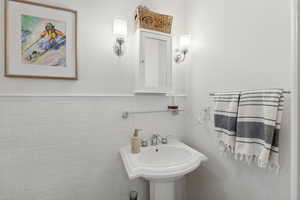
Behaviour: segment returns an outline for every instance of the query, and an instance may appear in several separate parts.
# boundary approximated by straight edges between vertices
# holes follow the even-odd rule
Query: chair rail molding
[[[85,93],[72,93],[68,94],[52,93],[35,93],[37,94],[31,93],[0,93],[0,97],[137,97],[142,95],[135,95],[134,93],[130,93],[126,94],[127,93],[121,94],[103,94]],[[168,97],[172,96],[173,97],[185,97],[188,95],[184,94],[177,94],[173,95],[168,94],[164,95],[159,95]],[[155,96],[157,96],[156,94]]]

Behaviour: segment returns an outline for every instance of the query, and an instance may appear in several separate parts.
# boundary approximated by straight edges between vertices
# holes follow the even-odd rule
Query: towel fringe
[[[238,153],[234,153],[234,156],[235,160],[245,161],[248,165],[252,164],[253,163],[257,164],[258,167],[270,170],[270,171],[275,172],[278,174],[280,170],[280,166],[278,162],[272,161],[267,161],[267,162],[261,159],[256,155],[251,155]]]
[[[235,154],[234,153],[235,150],[234,147],[230,145],[223,142],[224,141],[219,141],[219,152],[223,155],[227,153]]]
[[[270,170],[270,171],[275,172],[278,174],[279,174],[280,168],[279,163],[274,161],[268,161],[266,162],[265,160],[261,159],[256,155],[243,154],[239,153],[235,153],[235,148],[232,146],[228,144],[226,144],[222,141],[219,141],[219,151],[222,156],[230,156],[234,158],[235,160],[244,161],[249,165],[253,163],[255,163],[258,167]]]

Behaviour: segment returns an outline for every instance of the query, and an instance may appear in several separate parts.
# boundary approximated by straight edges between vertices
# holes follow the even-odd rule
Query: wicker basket
[[[147,29],[153,30],[170,34],[171,33],[173,17],[168,15],[165,15],[157,13],[151,11],[145,7],[141,7],[141,6],[137,8],[135,16],[135,20],[137,27]]]

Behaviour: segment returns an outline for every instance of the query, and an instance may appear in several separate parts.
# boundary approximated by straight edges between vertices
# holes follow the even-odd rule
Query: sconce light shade
[[[124,50],[123,46],[127,36],[127,22],[125,20],[119,19],[115,19],[113,22],[113,33],[116,39],[116,42],[114,46],[114,51],[117,56],[122,56],[124,54]]]
[[[115,19],[113,23],[113,34],[114,34],[116,38],[123,38],[121,39],[125,40],[127,36],[127,22],[125,20],[119,19]]]
[[[191,42],[191,34],[184,34],[186,35],[182,35],[180,38],[180,49],[186,51],[189,49]]]

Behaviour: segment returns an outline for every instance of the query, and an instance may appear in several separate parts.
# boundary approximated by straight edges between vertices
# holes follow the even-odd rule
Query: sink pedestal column
[[[175,200],[175,181],[165,182],[150,181],[150,200]]]

